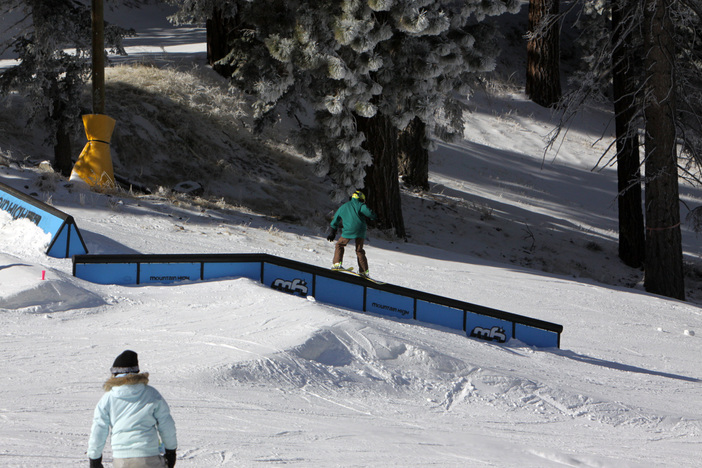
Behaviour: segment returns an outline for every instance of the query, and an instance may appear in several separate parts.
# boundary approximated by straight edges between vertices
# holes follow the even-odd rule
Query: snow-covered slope
[[[48,238],[29,223],[0,214],[0,467],[84,467],[92,412],[113,359],[126,348],[138,351],[142,368],[171,405],[179,434],[178,467],[337,466],[547,467],[552,466],[643,467],[694,467],[702,458],[701,344],[702,310],[696,304],[695,283],[689,283],[691,303],[655,297],[635,287],[641,274],[617,265],[615,179],[612,170],[591,171],[602,150],[591,146],[608,121],[606,114],[593,110],[570,132],[555,163],[541,156],[551,117],[515,92],[493,97],[477,97],[463,143],[441,146],[432,157],[432,191],[425,194],[405,193],[405,213],[411,237],[407,243],[373,231],[367,249],[373,275],[393,283],[562,324],[562,349],[533,349],[515,341],[501,346],[467,338],[455,331],[363,314],[276,292],[246,279],[173,285],[133,287],[91,284],[71,276],[71,261],[44,256]],[[325,213],[332,207],[321,188],[286,187],[279,204],[311,214],[295,223],[285,222],[262,203],[254,209],[166,194],[97,193],[69,187],[63,179],[25,164],[0,164],[0,181],[50,203],[74,217],[91,253],[181,253],[264,252],[322,266],[331,262],[332,245],[326,241]],[[687,261],[698,262],[699,248],[695,234],[684,227]],[[9,132],[0,134],[0,149],[32,147]],[[242,176],[238,193],[276,195]],[[684,197],[693,205],[702,199],[699,191],[685,186]],[[13,156],[15,161],[43,156],[40,150]],[[279,185],[291,183],[274,163],[266,171],[280,171]],[[281,167],[305,168],[290,156]],[[109,444],[105,452],[106,467],[112,463]]]
[[[77,466],[83,463],[91,416],[112,359],[125,348],[136,349],[142,366],[169,401],[180,430],[179,466],[380,466],[696,466],[702,434],[699,370],[701,315],[698,307],[633,291],[580,282],[458,255],[443,259],[437,250],[418,248],[395,250],[391,241],[373,242],[367,252],[379,276],[418,288],[564,324],[562,349],[537,350],[515,343],[499,346],[469,339],[453,331],[344,310],[270,290],[246,279],[168,286],[131,287],[90,284],[70,276],[71,261],[41,257],[43,237],[20,221],[4,220],[1,228],[0,315],[3,337],[0,347],[1,400],[0,461],[3,466]],[[253,218],[182,208],[124,197],[116,201],[87,192],[85,204],[59,204],[74,215],[91,252],[269,252],[323,264],[331,254],[331,245],[322,238],[290,230],[266,228]],[[54,198],[82,198],[59,189]]]

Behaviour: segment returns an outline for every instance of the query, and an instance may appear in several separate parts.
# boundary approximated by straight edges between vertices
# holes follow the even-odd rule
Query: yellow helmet
[[[359,190],[358,190],[353,193],[352,198],[358,199],[362,202],[365,202],[365,195]]]

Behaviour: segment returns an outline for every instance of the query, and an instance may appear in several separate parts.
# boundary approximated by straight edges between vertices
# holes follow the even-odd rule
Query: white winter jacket
[[[101,458],[110,428],[112,432],[111,443],[114,458],[124,458],[147,457],[159,455],[159,448],[161,440],[166,449],[177,449],[177,442],[175,424],[166,402],[157,390],[148,385],[148,372],[109,379],[104,385],[106,392],[97,404],[94,413],[91,433],[88,446],[88,457],[94,459]]]

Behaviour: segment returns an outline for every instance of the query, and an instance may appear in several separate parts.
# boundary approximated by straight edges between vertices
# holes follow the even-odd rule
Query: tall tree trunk
[[[398,154],[399,174],[403,182],[409,187],[424,190],[429,190],[428,174],[429,170],[429,159],[425,136],[426,126],[419,118],[415,117],[405,129],[399,132],[398,139]]]
[[[363,147],[370,152],[373,158],[372,165],[366,169],[365,186],[367,194],[367,204],[379,217],[378,226],[383,229],[394,229],[397,236],[402,238],[406,235],[402,213],[398,175],[397,130],[390,122],[388,118],[379,113],[370,118],[357,117],[358,129],[364,133],[366,137]]]
[[[105,65],[104,30],[104,7],[103,0],[92,0],[91,5],[92,17],[91,15],[92,27],[92,106],[94,114],[105,114]]]
[[[633,80],[633,64],[632,57],[634,42],[633,32],[627,30],[624,18],[627,12],[632,11],[632,0],[612,0],[612,38],[613,48],[612,59],[617,158],[619,228],[619,257],[628,266],[639,268],[644,265],[645,255],[645,238],[640,171],[639,143],[635,121],[636,113]]]
[[[230,41],[229,40],[232,34],[233,28],[233,20],[223,15],[220,9],[214,8],[211,17],[206,22],[207,61],[221,76],[230,77],[232,72],[232,67],[225,65],[215,63],[227,56],[231,49]]]
[[[665,296],[685,300],[684,286],[677,163],[675,116],[675,90],[673,76],[675,58],[672,21],[666,0],[646,0],[644,23],[645,38],[646,93],[647,97],[645,111],[646,123],[645,162],[646,182],[645,192],[646,212],[646,254],[644,287],[647,291]]]
[[[529,0],[529,23],[528,30],[531,36],[527,44],[527,61],[526,94],[534,102],[545,107],[550,107],[556,104],[561,98],[560,72],[559,68],[560,52],[559,23],[558,19],[559,7],[559,0]],[[543,23],[544,19],[549,23]]]
[[[52,117],[56,124],[56,141],[54,145],[54,154],[53,169],[57,171],[65,177],[70,177],[73,165],[72,158],[72,153],[70,136],[64,125],[64,119],[63,110],[66,105],[58,101],[54,107],[54,111]]]

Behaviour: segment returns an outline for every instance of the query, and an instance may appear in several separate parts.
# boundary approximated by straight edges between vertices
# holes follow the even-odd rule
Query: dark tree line
[[[554,134],[554,140],[585,101],[594,95],[607,95],[613,102],[616,133],[616,159],[618,176],[619,238],[619,256],[626,265],[645,269],[645,287],[647,291],[680,299],[685,298],[678,177],[683,173],[699,182],[700,150],[702,139],[700,81],[700,0],[611,0],[607,3],[581,2],[585,37],[582,48],[589,54],[588,67],[580,76],[580,85],[570,92],[560,104],[564,110],[564,119]],[[544,37],[557,16],[547,16],[538,29]],[[604,5],[604,9],[596,11],[593,6]],[[544,0],[531,0],[535,4]]]

